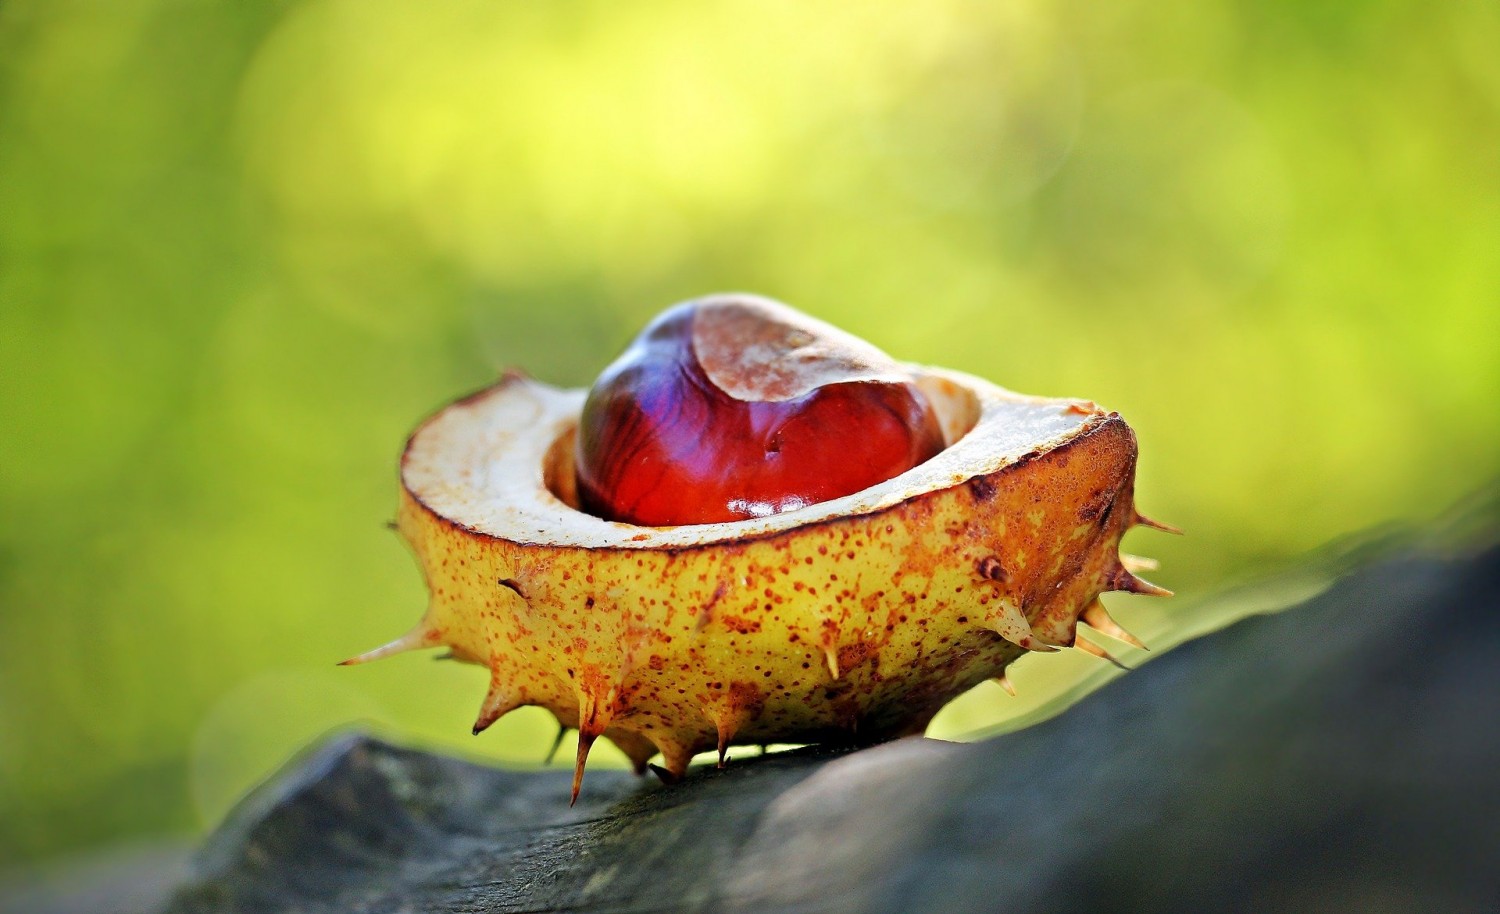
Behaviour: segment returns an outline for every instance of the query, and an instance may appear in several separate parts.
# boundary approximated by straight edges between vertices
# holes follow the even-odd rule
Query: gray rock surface
[[[206,844],[170,912],[283,911],[637,912],[656,911],[898,912],[1091,911],[1500,911],[1500,551],[1449,560],[1411,557],[1383,562],[1354,573],[1317,598],[1284,613],[1252,618],[1180,648],[1113,682],[1052,721],[973,745],[910,739],[858,751],[811,749],[733,762],[726,770],[700,770],[670,789],[617,772],[591,771],[579,806],[569,810],[567,773],[499,771],[353,736],[319,748],[245,803]]]

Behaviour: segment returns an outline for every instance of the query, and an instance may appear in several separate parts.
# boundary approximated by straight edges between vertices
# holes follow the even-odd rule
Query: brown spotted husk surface
[[[612,739],[640,769],[659,751],[667,777],[681,776],[694,753],[741,743],[875,740],[922,732],[940,707],[1030,650],[1075,646],[1108,656],[1077,633],[1080,616],[1109,635],[1134,641],[1110,621],[1096,597],[1105,590],[1159,591],[1124,569],[1117,548],[1126,529],[1144,521],[1134,509],[1135,435],[1118,415],[1097,410],[1071,439],[945,489],[918,494],[886,510],[828,520],[742,541],[675,548],[596,548],[522,543],[480,533],[435,513],[403,485],[398,526],[414,550],[432,594],[428,612],[410,635],[357,661],[413,647],[448,646],[456,658],[488,666],[492,681],[474,732],[516,707],[538,705],[581,734],[577,777],[596,736]],[[550,467],[552,478],[568,478],[571,467]],[[568,461],[567,447],[551,449],[552,460]],[[476,396],[498,395],[510,379]]]

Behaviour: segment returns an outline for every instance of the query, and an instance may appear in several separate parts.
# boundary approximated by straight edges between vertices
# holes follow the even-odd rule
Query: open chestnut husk
[[[728,520],[650,525],[600,517],[613,502],[633,511],[652,503],[646,486],[579,462],[580,441],[595,441],[584,390],[561,390],[514,373],[436,413],[412,434],[402,456],[398,531],[412,545],[431,595],[424,617],[405,636],[345,662],[358,663],[416,648],[447,647],[455,658],[487,667],[490,684],[473,729],[478,733],[513,708],[539,705],[579,732],[574,797],[591,747],[600,735],[616,743],[641,771],[659,753],[665,778],[680,777],[697,752],[746,744],[879,740],[922,732],[940,707],[1028,652],[1070,647],[1113,659],[1078,623],[1126,644],[1140,644],[1112,620],[1099,599],[1102,592],[1167,593],[1135,576],[1119,553],[1120,538],[1135,524],[1171,529],[1140,516],[1133,502],[1137,438],[1121,417],[1088,401],[1021,396],[960,372],[876,360],[873,383],[910,386],[926,404],[902,434],[917,443],[889,479],[809,496],[805,503]],[[699,299],[694,307],[728,305],[742,342],[788,332],[755,324],[756,313],[785,317],[785,306],[738,294]],[[694,344],[699,369],[725,394],[756,384],[754,372],[715,372],[736,359]],[[678,311],[658,321],[679,372],[685,338]],[[690,493],[687,501],[728,506],[735,500],[717,488],[710,499]],[[715,344],[737,345],[721,325]],[[609,419],[613,395],[606,393],[598,406]],[[933,450],[928,413],[942,444]]]

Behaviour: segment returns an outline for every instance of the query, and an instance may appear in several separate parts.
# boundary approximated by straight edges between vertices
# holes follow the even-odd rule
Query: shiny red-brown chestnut
[[[583,509],[602,518],[646,526],[716,523],[775,514],[861,491],[923,463],[943,449],[943,436],[933,409],[900,365],[870,344],[768,299],[725,295],[691,301],[669,309],[652,322],[602,374],[589,393],[579,427],[576,456],[578,492]]]

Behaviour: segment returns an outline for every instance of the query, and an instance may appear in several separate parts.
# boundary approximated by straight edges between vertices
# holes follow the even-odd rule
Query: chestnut
[[[583,509],[605,519],[646,526],[717,523],[778,514],[848,495],[893,478],[931,458],[944,448],[943,435],[934,409],[906,371],[876,347],[778,303],[752,296],[726,295],[688,302],[667,310],[647,326],[591,388],[582,413],[575,457],[579,498]]]

